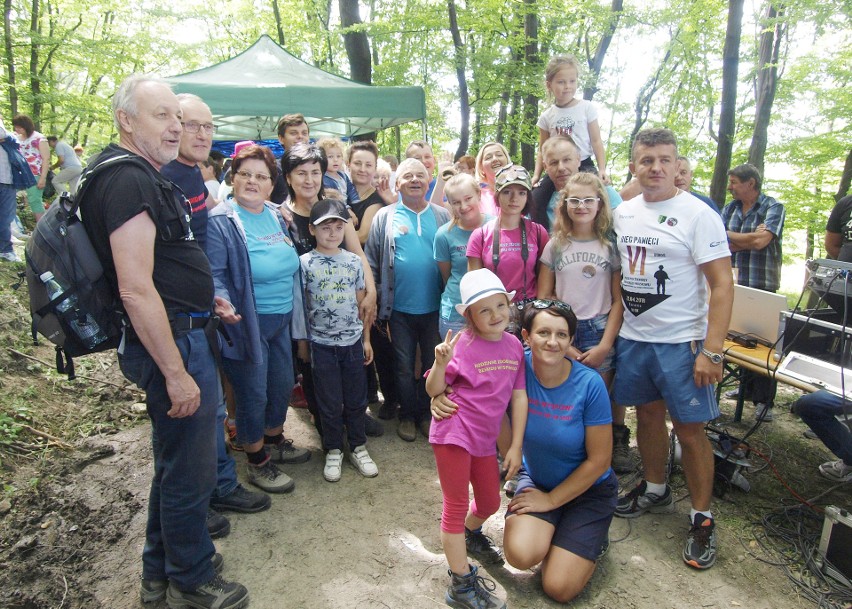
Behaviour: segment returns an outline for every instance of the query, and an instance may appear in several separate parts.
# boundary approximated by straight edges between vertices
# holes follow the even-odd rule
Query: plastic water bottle
[[[106,336],[92,316],[79,310],[77,297],[72,294],[55,304],[56,310],[61,314],[67,314],[71,328],[85,346],[90,349],[107,340]],[[55,278],[52,272],[48,271],[40,275],[40,279],[46,286],[49,297],[51,301],[61,295],[66,290]]]

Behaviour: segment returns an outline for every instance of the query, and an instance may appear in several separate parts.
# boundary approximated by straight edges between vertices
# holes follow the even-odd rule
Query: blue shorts
[[[586,351],[596,346],[601,342],[608,320],[608,313],[584,320],[578,320],[577,330],[574,342],[574,346],[581,351]],[[609,352],[601,364],[596,370],[600,373],[604,373],[613,369],[614,365],[616,352],[614,347]]]
[[[588,489],[582,494],[566,504],[549,512],[528,514],[552,524],[555,529],[551,541],[552,545],[573,553],[587,560],[596,561],[607,543],[609,527],[613,517],[617,501],[618,491],[618,482],[615,474],[611,471],[608,477]],[[530,487],[545,491],[535,485],[526,470],[522,467],[519,472],[516,495],[526,488]],[[507,511],[506,518],[512,514]]]
[[[694,364],[703,344],[703,340],[672,344],[639,342],[619,337],[617,341],[616,375],[613,390],[613,400],[620,405],[637,406],[663,399],[673,420],[684,423],[707,422],[720,416],[719,406],[715,399],[715,386],[711,384],[704,387],[698,387],[694,381]]]

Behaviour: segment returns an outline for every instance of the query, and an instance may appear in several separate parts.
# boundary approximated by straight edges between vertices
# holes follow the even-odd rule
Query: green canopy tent
[[[175,93],[192,93],[198,95],[210,106],[217,129],[217,140],[273,139],[277,136],[276,125],[281,116],[290,113],[304,113],[313,136],[333,135],[346,137],[377,131],[412,121],[426,119],[425,93],[421,87],[374,86],[362,84],[326,72],[310,65],[290,54],[264,34],[246,51],[221,63],[167,79],[173,86]]]

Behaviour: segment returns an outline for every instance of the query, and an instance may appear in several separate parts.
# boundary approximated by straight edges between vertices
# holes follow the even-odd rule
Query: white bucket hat
[[[515,291],[507,292],[501,281],[491,270],[483,268],[468,272],[463,276],[460,282],[461,303],[455,305],[456,310],[460,315],[464,315],[466,308],[476,302],[482,299],[495,294],[505,294],[510,301],[516,295]]]

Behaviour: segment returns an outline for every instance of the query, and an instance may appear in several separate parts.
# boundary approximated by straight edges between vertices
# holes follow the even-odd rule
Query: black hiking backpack
[[[76,377],[72,358],[117,348],[120,342],[123,326],[127,323],[122,304],[108,278],[77,213],[81,202],[93,180],[105,170],[121,164],[132,164],[143,168],[159,182],[151,167],[136,155],[121,154],[106,158],[85,170],[75,195],[64,191],[38,222],[25,248],[26,276],[29,292],[33,343],[38,344],[37,334],[41,334],[56,346],[56,371],[68,374],[69,381]],[[62,292],[51,298],[47,283],[42,279],[49,271],[53,276],[52,288],[60,287]],[[81,327],[87,327],[89,332],[81,332]]]

